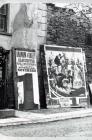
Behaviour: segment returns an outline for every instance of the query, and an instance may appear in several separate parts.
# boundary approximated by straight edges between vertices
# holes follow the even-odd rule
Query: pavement
[[[1,119],[0,120],[0,127],[7,126],[12,126],[29,124],[44,123],[52,121],[57,121],[61,120],[72,119],[84,117],[88,117],[92,116],[92,107],[88,108],[62,108],[43,109],[35,110],[23,111],[13,110],[15,115],[13,117],[9,117]]]

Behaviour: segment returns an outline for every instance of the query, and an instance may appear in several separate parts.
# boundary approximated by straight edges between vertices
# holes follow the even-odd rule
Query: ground
[[[92,117],[86,117],[84,118],[72,119],[68,120],[60,121],[45,123],[33,124],[27,125],[13,126],[0,128],[0,134],[2,134],[6,136],[21,137],[92,137]]]

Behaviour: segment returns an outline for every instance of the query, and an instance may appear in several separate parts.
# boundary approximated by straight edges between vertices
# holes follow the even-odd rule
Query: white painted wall
[[[39,48],[40,44],[44,44],[45,42],[46,37],[47,21],[47,12],[46,10],[47,8],[45,3],[37,2],[39,3],[32,2],[34,3],[27,4],[28,6],[27,12],[29,19],[33,18],[33,23],[32,27],[27,30],[27,34],[26,37],[29,48],[31,49],[35,49],[39,51]],[[8,26],[8,33],[13,33],[13,23],[14,19],[20,8],[21,4],[19,3],[10,3],[9,5]],[[10,49],[12,47],[11,42],[12,38],[10,36],[0,35],[1,45],[2,46],[7,49]],[[18,31],[19,34],[18,34],[13,37],[13,40],[16,47],[16,44],[18,44],[18,40],[22,37],[22,34]],[[21,48],[21,44],[22,44],[19,40],[19,45]],[[23,41],[26,38],[22,38]],[[16,38],[14,37],[17,36]],[[32,47],[33,45],[33,48]]]
[[[10,4],[9,7],[9,26],[8,24],[9,29],[9,33],[12,33],[12,27],[13,21],[15,16],[19,10],[20,6],[20,4]]]
[[[11,40],[11,36],[0,35],[0,47],[2,47],[7,50],[9,50],[9,45]]]
[[[47,19],[46,15],[47,15],[46,7],[47,9],[46,4],[45,4],[38,2],[39,3],[34,3],[26,4],[27,6],[27,14],[29,18],[29,19],[33,19],[33,25],[29,28],[26,30],[26,35],[24,35],[25,33],[25,29],[20,29],[13,34],[12,40],[10,46],[24,47],[23,46],[23,45],[26,41],[27,44],[29,49],[37,49],[35,50],[39,49],[39,45],[46,42],[44,42],[46,37],[46,35]],[[12,33],[13,31],[13,23],[14,19],[20,8],[20,5],[22,4],[10,4],[10,13],[9,20],[10,18],[9,23],[9,32]],[[24,46],[26,48],[28,47],[26,46]]]

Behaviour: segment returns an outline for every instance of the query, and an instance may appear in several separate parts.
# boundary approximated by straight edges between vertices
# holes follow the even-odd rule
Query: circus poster
[[[49,92],[46,96],[47,100],[47,105],[54,104],[61,104],[61,106],[71,106],[74,104],[79,104],[79,99],[81,98],[85,98],[86,96],[86,90],[85,73],[85,64],[84,53],[81,48],[77,48],[61,46],[51,46],[47,45],[46,47],[45,45],[45,55],[47,72],[48,78],[48,82]]]

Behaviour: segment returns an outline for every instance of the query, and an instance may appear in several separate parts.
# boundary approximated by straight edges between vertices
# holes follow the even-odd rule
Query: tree
[[[92,12],[92,7],[85,5],[81,3],[80,4],[78,3],[79,4],[74,4],[68,5],[63,8],[56,7],[53,5],[48,5],[48,7],[50,6],[51,8],[48,8],[48,18],[47,35],[47,42],[50,42],[52,44],[72,46],[80,47],[84,45],[85,45],[85,43],[86,35],[90,33],[92,27],[91,18],[90,19]]]

